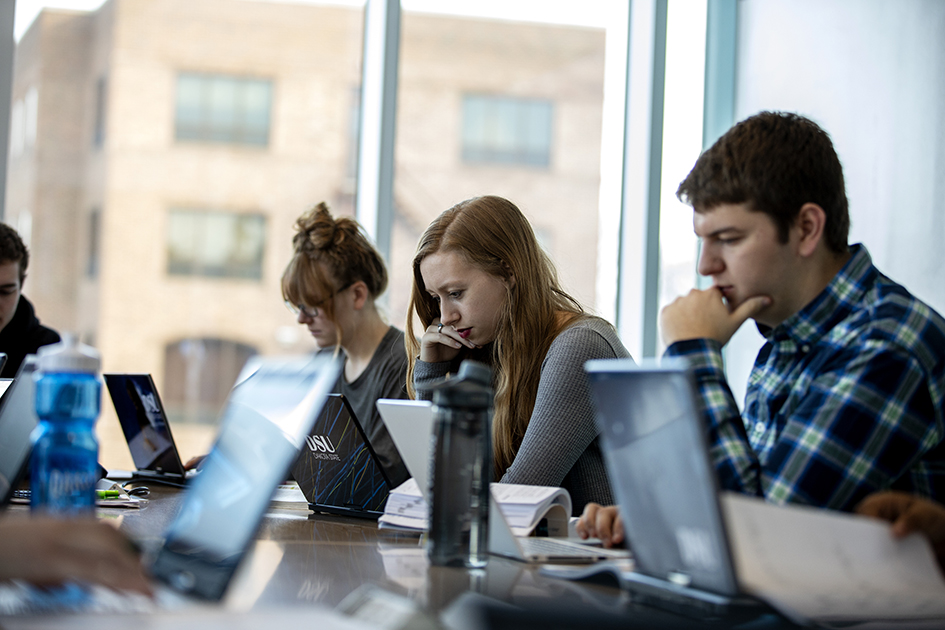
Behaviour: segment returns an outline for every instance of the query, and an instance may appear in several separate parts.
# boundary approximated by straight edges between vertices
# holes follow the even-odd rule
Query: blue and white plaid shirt
[[[849,511],[871,491],[894,488],[945,501],[945,424],[943,401],[945,394],[945,319],[874,268],[866,247],[854,244],[850,260],[816,299],[774,329],[762,331],[768,340],[759,353],[749,379],[743,419],[724,377],[720,344],[710,339],[680,341],[668,347],[666,355],[685,357],[693,368],[707,422],[710,451],[722,488],[762,496],[775,503],[798,503]]]

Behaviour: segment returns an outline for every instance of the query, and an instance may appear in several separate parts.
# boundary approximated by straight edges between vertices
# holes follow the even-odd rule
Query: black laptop
[[[342,394],[331,394],[305,442],[292,473],[313,511],[355,517],[376,519],[380,517],[392,486],[351,406]]]
[[[103,376],[136,468],[132,477],[174,484],[183,484],[187,475],[171,433],[170,426],[152,377],[148,374],[104,374]]]

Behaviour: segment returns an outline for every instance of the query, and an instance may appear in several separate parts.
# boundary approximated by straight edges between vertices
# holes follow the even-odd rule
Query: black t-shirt
[[[383,338],[365,370],[351,383],[346,382],[343,370],[335,387],[335,392],[343,394],[351,405],[386,473],[395,487],[407,480],[410,476],[376,407],[376,401],[381,398],[408,399],[406,388],[407,362],[403,332],[391,326]]]
[[[34,312],[34,308],[25,296],[21,295],[14,315],[10,322],[0,332],[0,352],[6,353],[8,358],[0,377],[9,378],[15,377],[20,366],[27,354],[35,354],[39,347],[59,342],[61,337],[56,331],[41,325]]]

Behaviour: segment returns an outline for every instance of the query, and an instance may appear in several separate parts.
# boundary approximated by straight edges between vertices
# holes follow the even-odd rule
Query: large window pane
[[[598,303],[598,284],[603,138],[607,62],[623,67],[627,55],[608,57],[608,38],[627,26],[625,1],[547,4],[518,0],[486,6],[478,2],[403,2],[403,6],[394,193],[395,212],[392,229],[390,313],[401,323],[406,312],[412,260],[418,238],[435,216],[458,202],[474,196],[493,194],[509,198],[527,215],[546,250],[556,262],[565,287],[589,309],[610,315],[610,305]],[[613,228],[605,238],[616,238]]]
[[[313,351],[315,344],[282,304],[279,279],[290,255],[294,220],[323,199],[339,214],[352,214],[352,96],[360,87],[363,11],[359,4],[217,0],[112,0],[86,11],[44,10],[18,38],[12,99],[17,104],[15,147],[9,166],[5,221],[25,229],[32,251],[25,291],[43,322],[59,330],[73,330],[101,351],[106,372],[150,372],[174,417],[171,424],[185,459],[207,448],[215,427],[198,423],[210,419],[250,353],[279,354]],[[107,395],[98,427],[104,465],[128,469],[131,461]]]

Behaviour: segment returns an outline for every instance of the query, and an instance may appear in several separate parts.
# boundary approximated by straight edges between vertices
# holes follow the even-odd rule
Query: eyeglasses
[[[300,314],[304,314],[307,318],[315,319],[323,312],[323,305],[329,300],[353,286],[354,282],[351,282],[335,291],[325,298],[316,303],[311,306],[307,306],[302,304],[294,304],[287,300],[285,302],[286,306],[297,318]]]

